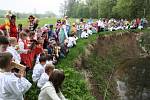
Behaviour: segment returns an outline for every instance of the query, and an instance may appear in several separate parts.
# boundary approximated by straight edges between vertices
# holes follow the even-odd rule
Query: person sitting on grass
[[[43,87],[42,86],[41,91],[39,95],[38,100],[67,100],[63,95],[60,90],[61,86],[62,85],[65,78],[64,72],[57,69],[55,69],[52,73],[49,79],[49,81],[45,83]]]
[[[92,35],[93,34],[92,27],[90,27],[87,32],[89,34],[87,35]]]
[[[87,29],[83,29],[85,30],[81,33],[81,38],[83,38],[87,39],[89,35],[88,36]]]
[[[75,38],[74,34],[71,34],[69,38],[68,37],[68,42],[67,47],[71,48],[72,47],[76,46],[76,36]]]
[[[46,64],[45,68],[45,72],[43,73],[38,81],[37,86],[40,88],[42,88],[47,81],[48,83],[49,78],[53,71],[55,67],[53,66],[55,65],[50,64]]]
[[[39,62],[41,63],[39,63],[34,66],[32,77],[33,82],[38,82],[38,81],[43,73],[45,72],[45,69],[44,69],[46,62],[46,57],[44,56],[40,56]]]
[[[12,64],[11,66],[12,60],[12,55],[10,53],[6,52],[2,53],[0,53],[0,66],[1,64],[0,68],[2,69],[0,73],[0,100],[24,100],[23,97],[23,96],[30,88],[32,84],[25,78],[24,79],[25,73],[23,72],[17,73],[13,73],[12,74],[11,69],[13,69]]]

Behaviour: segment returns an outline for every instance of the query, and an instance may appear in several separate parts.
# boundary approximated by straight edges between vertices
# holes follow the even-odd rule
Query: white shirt
[[[74,47],[72,46],[76,45],[76,38],[74,37],[69,37],[68,39],[68,43],[67,47]]]
[[[41,75],[45,72],[44,66],[39,63],[38,65],[37,63],[34,67],[32,76],[32,80],[35,82],[36,82],[40,79]]]
[[[20,55],[15,49],[15,47],[9,46],[8,48],[7,46],[7,51],[12,54],[13,58],[14,59],[16,63],[20,64],[21,59]]]
[[[19,48],[20,53],[25,53],[26,55],[28,50],[24,49],[24,43],[20,38],[18,42]]]
[[[45,83],[49,81],[49,77],[47,73],[44,72],[41,76],[39,80],[38,81],[37,85],[40,89],[41,88],[43,87]]]
[[[54,65],[53,62],[54,61],[48,61],[47,59],[46,64],[46,65],[49,64]]]
[[[60,93],[56,93],[56,91],[52,83],[48,81],[41,89],[41,91],[39,95],[38,100],[67,100],[63,95],[60,91]]]
[[[93,31],[92,33],[92,30],[88,29],[90,30],[87,31],[88,35],[92,35]]]
[[[81,33],[81,38],[87,38],[88,37],[88,33],[84,31]]]
[[[4,72],[0,77],[0,100],[23,100],[23,94],[24,94],[28,91],[32,84],[26,79],[22,77],[20,78],[16,77],[13,73],[9,72]]]

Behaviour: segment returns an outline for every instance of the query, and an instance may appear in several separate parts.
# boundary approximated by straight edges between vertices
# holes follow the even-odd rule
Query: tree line
[[[130,19],[137,18],[149,17],[150,15],[150,0],[66,0],[64,4],[61,7],[61,11],[62,11],[64,15],[66,15],[70,17],[77,18],[82,18],[80,17],[87,18],[126,18]]]

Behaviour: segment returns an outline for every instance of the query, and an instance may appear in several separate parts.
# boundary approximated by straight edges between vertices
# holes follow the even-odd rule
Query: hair
[[[57,23],[61,23],[61,20],[59,19],[58,18]]]
[[[34,36],[35,34],[35,32],[33,31],[30,32],[30,37]]]
[[[40,56],[39,60],[40,64],[42,62],[46,62],[46,56]]]
[[[55,68],[55,66],[51,64],[46,64],[45,68],[45,72],[48,73],[50,69],[52,72]]]
[[[18,41],[17,40],[15,37],[10,37],[9,40],[10,45],[11,44]]]
[[[52,30],[53,26],[54,25],[49,25]]]
[[[11,53],[5,52],[1,53],[3,52],[0,52],[0,68],[3,69],[7,68],[13,56],[12,57]]]
[[[23,37],[27,36],[27,33],[24,31],[23,31],[19,33],[19,36],[22,40]]]
[[[0,30],[0,36],[4,36],[4,34],[3,30]]]
[[[66,20],[62,20],[62,24],[66,24]]]
[[[49,54],[48,53],[47,58],[48,61],[53,60],[53,56]]]
[[[56,91],[56,93],[57,93],[61,92],[58,90],[60,89],[63,82],[65,78],[64,72],[60,70],[56,69],[52,72],[52,73],[49,79],[49,81],[51,81],[52,82],[54,87]]]
[[[31,14],[28,18],[29,19],[31,18],[34,19],[36,18],[32,15]]]
[[[0,36],[0,44],[9,44],[9,42],[8,38],[4,36]]]
[[[16,19],[16,15],[12,15],[10,18],[12,21],[12,19]]]

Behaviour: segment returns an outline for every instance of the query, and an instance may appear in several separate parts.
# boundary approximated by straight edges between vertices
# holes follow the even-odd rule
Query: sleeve
[[[57,92],[58,96],[62,99],[60,100],[67,100],[64,96],[61,91],[58,93]]]
[[[28,50],[25,50],[24,47],[24,43],[22,42],[18,42],[19,46],[19,52],[21,53],[25,53],[26,55]]]
[[[7,89],[8,87],[10,91],[18,97],[18,96],[22,96],[24,94],[28,91],[32,84],[26,79],[22,77],[23,78],[19,78],[15,77],[17,78],[12,78],[10,82],[10,79],[9,82],[6,84],[10,84],[9,85],[7,85]]]
[[[17,85],[20,91],[24,94],[30,89],[32,85],[26,78],[22,77],[18,79]]]
[[[46,91],[49,97],[53,100],[61,100],[57,94],[54,87],[50,86],[52,87],[47,87]]]
[[[39,88],[43,88],[42,87],[49,79],[50,78],[45,75],[43,73],[42,75],[38,81],[37,85]]]
[[[34,69],[33,71],[33,75],[32,76],[33,82],[37,82],[40,78],[42,74],[43,72],[44,74],[44,70],[42,69]]]

